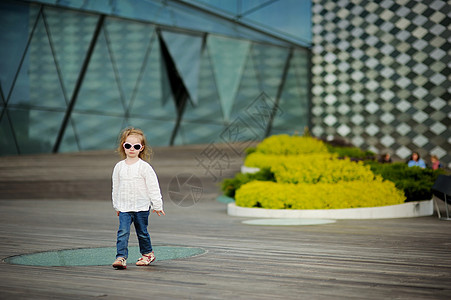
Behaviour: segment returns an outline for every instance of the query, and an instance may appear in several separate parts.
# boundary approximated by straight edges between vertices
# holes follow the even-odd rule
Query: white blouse
[[[161,194],[158,179],[154,170],[148,163],[140,159],[131,165],[127,165],[124,160],[117,163],[114,168],[112,178],[112,198],[113,206],[116,211],[127,212],[147,211],[149,208],[158,211],[163,209],[162,197]]]

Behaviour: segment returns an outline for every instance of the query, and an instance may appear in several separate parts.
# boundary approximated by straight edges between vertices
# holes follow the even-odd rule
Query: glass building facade
[[[83,1],[70,0],[20,1],[2,0],[0,4],[0,138],[0,155],[69,152],[114,148],[120,129],[129,126],[142,128],[153,146],[260,140],[269,134],[302,132],[309,124],[310,16],[310,1],[286,0],[272,1],[203,1],[111,0]],[[280,16],[273,11],[287,12]]]
[[[302,132],[307,125],[314,135],[325,139],[339,137],[359,147],[380,153],[387,152],[400,159],[407,159],[414,150],[426,158],[435,153],[445,165],[451,166],[450,43],[450,4],[443,0],[368,1],[364,0],[158,0],[0,0],[0,151],[0,155],[67,152],[114,148],[118,133],[126,126],[140,127],[145,131],[152,145],[157,146],[260,140],[271,134]]]

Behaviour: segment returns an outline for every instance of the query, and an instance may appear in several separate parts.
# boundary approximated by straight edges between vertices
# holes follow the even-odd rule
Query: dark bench
[[[435,202],[438,215],[439,218],[446,220],[451,220],[451,219],[449,215],[448,200],[449,201],[451,197],[451,176],[443,175],[439,175],[434,184],[432,188],[433,195],[442,200],[445,202],[446,214],[446,218],[441,218],[440,210],[438,209],[437,202],[436,204]]]

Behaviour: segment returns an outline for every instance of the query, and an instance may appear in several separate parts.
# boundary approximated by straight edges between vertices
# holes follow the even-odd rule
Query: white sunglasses
[[[143,147],[142,146],[140,143],[134,144],[133,145],[127,142],[126,141],[123,145],[124,148],[127,149],[127,150],[132,148],[132,146],[135,150],[139,150]]]

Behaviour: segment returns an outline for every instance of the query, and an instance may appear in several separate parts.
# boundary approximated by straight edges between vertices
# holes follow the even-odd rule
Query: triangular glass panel
[[[66,103],[63,91],[60,82],[52,51],[46,29],[42,18],[40,18],[28,49],[26,59],[23,64],[16,82],[11,94],[8,104],[17,104],[34,106],[39,107],[66,109]]]
[[[64,116],[64,112],[36,110],[14,109],[8,108],[14,130],[21,154],[42,153],[51,153],[57,137]]]
[[[279,0],[275,0],[270,1],[240,1],[241,10],[241,14],[247,14],[251,12],[262,8]]]
[[[102,114],[107,113],[124,114],[125,103],[123,103],[111,61],[106,40],[102,30],[98,37],[96,45],[88,66],[87,71],[77,98],[74,110],[79,112],[84,111],[97,112]]]
[[[185,2],[204,8],[210,11],[218,12],[224,14],[230,14],[234,16],[238,14],[238,8],[242,6],[243,5],[238,3],[243,1],[239,0],[230,0],[226,1],[220,0],[194,0],[196,1],[188,0],[182,0]]]
[[[144,60],[146,64],[144,67],[137,90],[129,111],[132,117],[149,117],[167,120],[175,120],[177,115],[169,83],[163,61],[161,59],[159,41],[155,35],[150,45],[150,49],[147,52],[148,57]]]
[[[309,88],[307,75],[308,61],[307,55],[300,52],[295,52],[290,62],[290,65],[281,96],[279,100],[279,109],[282,113],[275,115],[272,125],[271,133],[282,133],[292,134],[296,132],[302,134],[303,130],[308,124],[309,113],[308,112],[309,107],[308,94]]]
[[[207,42],[209,52],[212,59],[214,73],[225,121],[229,121],[231,112],[233,106],[243,70],[250,46],[250,42],[241,40],[209,35]]]
[[[304,87],[308,85],[309,67],[309,54],[305,51],[301,51],[295,50],[293,54],[292,60],[290,64],[290,68],[293,68],[299,81],[298,84]]]
[[[198,9],[185,6],[172,2],[168,2],[172,18],[167,25],[195,30],[212,34],[219,34],[237,38],[242,38],[256,41],[267,42],[287,46],[291,46],[291,43],[274,37],[274,33],[266,34],[265,31],[269,28],[260,28],[256,30],[249,28],[248,24],[252,27],[256,27],[256,26],[247,22],[246,27],[239,24],[247,19],[240,19],[237,23],[237,19],[231,15],[227,17],[226,14],[222,14],[228,18],[226,19],[217,17],[207,12],[203,12]],[[310,18],[306,21],[310,22]],[[229,1],[222,1],[228,3]]]
[[[182,121],[177,136],[174,143],[175,145],[188,144],[208,144],[216,142],[220,142],[218,138],[219,134],[224,130],[224,126],[221,124],[216,124],[208,123],[208,125],[200,123],[186,122]]]
[[[170,102],[174,103],[174,107],[176,105],[174,97],[172,91],[169,79],[168,70],[169,70],[165,61],[162,59],[160,63],[160,67],[161,81],[162,104],[165,106],[166,104]]]
[[[3,155],[14,155],[18,154],[18,150],[16,147],[15,140],[12,129],[10,125],[9,116],[7,112],[3,112],[3,116],[2,116],[2,112],[3,108],[1,108],[0,111],[1,120],[0,121],[0,156]]]
[[[72,118],[71,118],[67,125],[66,130],[65,128],[64,136],[62,140],[59,148],[59,152],[75,152],[80,151],[80,149],[78,139],[75,128],[75,123]]]
[[[275,99],[281,82],[285,64],[289,53],[288,49],[272,46],[257,44],[253,44],[251,52],[259,81],[261,90],[263,92],[268,96]]]
[[[184,132],[182,128],[179,128],[178,132],[177,132],[174,140],[172,145],[170,146],[174,146],[185,145],[184,138]]]
[[[168,25],[205,32],[209,32],[211,34],[217,34],[224,35],[235,38],[241,38],[255,41],[266,42],[279,45],[290,46],[292,42],[287,42],[282,39],[277,39],[273,33],[268,34],[260,28],[257,30],[252,29],[252,24],[241,25],[243,19],[238,20],[234,14],[220,13],[226,18],[214,16],[215,15],[198,9],[172,2],[168,2],[168,9],[171,12],[172,20]],[[225,5],[229,5],[229,1],[223,1]]]
[[[219,18],[215,17],[208,13],[204,13],[198,9],[185,6],[180,6],[173,2],[168,2],[172,7],[167,6],[170,12],[171,19],[165,24],[172,26],[205,32],[221,34],[230,36],[234,37],[237,36],[237,28],[235,23],[230,20],[224,20],[223,18]]]
[[[78,138],[80,145],[80,150],[93,150],[116,149],[117,145],[116,143],[119,134],[122,129],[122,124],[123,118],[121,117],[109,116],[97,114],[86,114],[74,112],[71,116],[77,130]]]
[[[202,43],[202,37],[199,37],[191,35],[179,34],[166,31],[162,31],[163,40],[164,39],[172,58],[189,94],[192,101],[197,105],[198,99],[198,93],[199,71]]]
[[[64,90],[66,94],[66,99],[70,100],[82,66],[85,59],[90,42],[94,33],[98,17],[88,14],[80,13],[68,10],[62,14],[60,10],[45,7],[44,12],[49,29],[56,60],[61,73]]]
[[[199,100],[198,105],[195,106],[191,103],[187,103],[183,116],[183,119],[187,121],[208,121],[219,124],[223,124],[223,116],[220,102],[217,90],[212,66],[208,51],[203,51],[200,64],[199,79],[199,87],[198,96]]]
[[[240,25],[241,26],[236,26],[235,31],[234,37],[244,39],[271,44],[274,45],[278,45],[286,47],[291,47],[294,43],[299,45],[297,42],[285,39],[276,38],[277,35],[271,34],[266,34],[260,30],[256,30]],[[300,46],[304,46],[306,44],[303,44]]]
[[[111,50],[112,60],[116,67],[118,72],[118,79],[128,108],[129,102],[132,98],[138,81],[149,44],[154,33],[154,26],[142,23],[119,20],[107,20],[105,24],[105,32],[107,32]]]
[[[258,7],[251,10],[243,16],[243,22],[246,22],[257,28],[293,39],[300,42],[307,44],[311,43],[311,1],[287,0],[279,1],[268,2],[269,5]]]
[[[10,91],[9,99],[6,99],[7,103],[14,104],[18,104],[24,106],[30,106],[30,75],[28,71],[29,67],[29,51],[25,54],[24,62],[22,67],[19,71],[18,75],[14,84],[14,89]]]
[[[232,119],[241,118],[246,122],[250,121],[247,114],[243,114],[251,103],[253,103],[259,96],[262,92],[257,76],[256,69],[254,65],[254,61],[250,55],[246,60],[245,67],[241,79],[235,102],[234,103],[232,113]]]
[[[18,70],[21,59],[26,49],[28,39],[32,29],[38,16],[39,8],[36,6],[23,5],[19,3],[9,3],[1,0],[0,5],[0,45],[4,45],[0,49],[0,83],[2,87],[5,98],[7,98],[10,93],[14,78]]]
[[[0,81],[0,114],[3,107],[4,106],[6,105],[6,101],[3,91],[2,86]]]
[[[148,0],[144,1],[128,0],[122,0],[120,1],[114,1],[114,5],[113,9],[112,14],[128,18],[137,20],[150,21],[154,23],[171,25],[173,23],[173,19],[170,11],[168,8],[169,3],[158,0]]]

